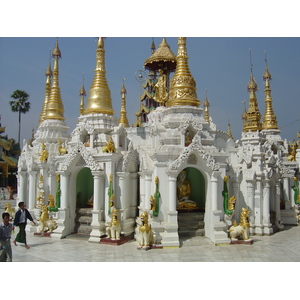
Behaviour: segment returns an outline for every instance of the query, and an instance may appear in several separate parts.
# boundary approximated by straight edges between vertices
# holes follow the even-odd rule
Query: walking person
[[[3,223],[0,224],[0,262],[12,262],[12,253],[11,242],[10,242],[12,230],[14,230],[14,226],[10,223],[9,222],[10,217],[9,213],[5,212],[2,215]]]
[[[25,228],[27,224],[27,219],[28,219],[34,223],[36,226],[36,224],[32,217],[30,213],[25,207],[25,203],[20,201],[18,205],[20,209],[16,212],[13,225],[17,226],[19,227],[19,231],[17,235],[15,241],[14,239],[14,243],[17,247],[17,242],[26,244],[25,245],[25,248],[27,249],[31,248],[27,245],[26,238],[26,233]]]

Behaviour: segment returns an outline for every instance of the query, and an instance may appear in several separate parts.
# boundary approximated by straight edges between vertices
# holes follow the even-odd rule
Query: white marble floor
[[[64,239],[57,239],[46,237],[34,236],[33,233],[27,233],[27,238],[30,249],[25,249],[21,243],[17,247],[13,245],[13,262],[300,262],[300,226],[285,226],[284,230],[271,236],[252,236],[254,241],[252,245],[228,245],[216,246],[208,239],[204,237],[196,237],[182,241],[182,246],[179,248],[157,249],[153,249],[146,251],[138,250],[136,241],[132,240],[122,245],[116,246],[93,243],[89,243],[86,239],[70,236]]]

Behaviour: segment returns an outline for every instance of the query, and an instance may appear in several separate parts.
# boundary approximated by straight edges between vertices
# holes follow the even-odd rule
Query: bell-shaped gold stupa
[[[47,105],[46,114],[44,118],[44,120],[51,119],[60,120],[64,121],[64,109],[61,97],[60,89],[59,84],[59,74],[58,59],[61,58],[61,52],[58,46],[58,40],[57,38],[55,47],[52,53],[52,57],[54,58],[53,77],[53,81],[52,86],[50,92],[49,99]]]
[[[96,66],[94,78],[89,91],[87,100],[86,107],[82,114],[84,115],[91,114],[96,114],[100,113],[104,114],[113,115],[114,113],[112,106],[111,94],[108,86],[105,74],[106,74],[105,67],[105,57],[104,42],[104,38],[98,38],[98,44],[96,52]]]
[[[265,112],[262,124],[262,128],[263,130],[274,129],[278,129],[277,119],[275,114],[274,113],[272,103],[272,99],[270,86],[270,82],[272,79],[272,77],[268,69],[268,66],[266,62],[266,67],[265,72],[263,76],[263,80],[265,81],[265,103],[266,107],[265,108]]]
[[[169,98],[166,104],[167,107],[176,106],[195,106],[197,107],[201,104],[197,97],[196,90],[196,83],[193,77],[190,72],[188,64],[188,58],[186,48],[186,37],[178,37],[178,53],[176,58],[177,62],[175,74],[171,80]]]

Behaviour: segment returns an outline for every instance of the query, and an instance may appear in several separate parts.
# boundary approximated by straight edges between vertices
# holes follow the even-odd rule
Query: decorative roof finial
[[[124,77],[123,80],[121,91],[120,91],[122,99],[121,104],[121,108],[120,115],[119,124],[123,125],[123,127],[129,127],[128,118],[127,120],[126,103],[126,95],[127,91],[126,91],[124,83],[125,79]]]
[[[209,110],[210,103],[207,96],[207,89],[205,89],[205,91],[206,97],[203,106],[204,104],[204,118],[206,122],[209,122],[210,121]]]
[[[228,119],[228,131],[227,132],[229,136],[229,139],[234,139],[231,131],[230,121]]]
[[[156,46],[155,48],[154,38],[152,38],[151,51],[152,54],[154,54],[155,50]]]
[[[270,82],[272,79],[272,77],[268,69],[267,59],[266,54],[266,50],[265,53],[265,59],[266,67],[265,71],[263,75],[263,79],[265,82],[265,91],[264,89],[265,95],[265,112],[262,124],[262,128],[263,130],[274,129],[278,129],[277,120],[277,119],[274,113],[272,105],[272,99],[271,95]]]
[[[83,72],[82,85],[82,86],[79,92],[80,100],[80,115],[82,115],[84,110],[84,97],[86,96],[86,92],[84,86],[84,74]]]
[[[254,79],[252,69],[253,65],[252,64],[251,53],[251,49],[249,49],[250,55],[250,79],[247,87],[249,94],[250,92],[249,99],[249,109],[248,109],[246,121],[244,119],[244,125],[243,130],[244,132],[251,131],[256,131],[261,130],[261,123],[260,121],[261,115],[258,108],[257,100],[256,95],[256,91],[258,90],[257,85]]]

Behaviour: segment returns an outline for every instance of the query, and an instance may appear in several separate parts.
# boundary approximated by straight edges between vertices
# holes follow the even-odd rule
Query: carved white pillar
[[[247,180],[247,200],[248,206],[250,210],[250,216],[249,220],[250,226],[250,232],[253,233],[254,229],[255,220],[254,209],[254,182],[251,180]]]
[[[56,176],[55,172],[50,172],[49,177],[49,194],[51,194],[55,199],[56,191]]]
[[[145,175],[143,173],[139,173],[140,176],[139,179],[140,184],[139,182],[140,189],[139,194],[140,199],[139,200],[140,204],[139,202],[139,207],[144,207],[145,199]]]
[[[127,218],[127,211],[129,207],[130,203],[128,203],[128,186],[127,179],[130,173],[128,172],[118,172],[117,175],[119,178],[120,195],[119,193],[120,201],[120,207],[117,208],[122,211],[123,215],[123,220],[126,220]]]
[[[285,203],[285,209],[287,210],[291,208],[291,204],[289,196],[290,187],[289,184],[289,179],[288,177],[284,177],[283,180],[283,196]]]
[[[177,185],[176,187],[177,181],[177,176],[174,174],[169,174],[169,211],[174,212],[172,211],[176,211],[177,199]]]
[[[151,188],[152,174],[146,174],[145,177],[145,201],[144,206],[146,210],[150,210],[150,204]]]
[[[27,201],[27,173],[24,171],[19,171],[18,174],[19,185],[18,192],[18,199],[20,203],[22,201],[26,203]]]
[[[137,173],[132,173],[130,174],[131,180],[131,191],[130,195],[131,199],[131,207],[135,212],[135,210],[137,206],[137,191],[138,187],[137,182]]]
[[[234,195],[236,199],[235,210],[239,211],[240,209],[239,201],[240,195],[240,188],[239,183],[237,178],[233,180],[233,197]]]
[[[222,172],[218,171],[214,171],[211,176],[211,197],[212,211],[218,210],[218,178],[217,178],[220,174]]]
[[[37,185],[36,179],[37,171],[29,171],[29,190],[28,209],[31,210],[35,208],[36,204],[36,190],[37,188],[36,183]]]
[[[284,227],[281,222],[280,202],[280,191],[281,193],[280,184],[280,178],[277,182],[276,180],[276,184],[275,201],[275,205],[276,219],[275,223],[276,225],[279,229],[283,229]]]
[[[265,181],[264,179],[263,196],[263,219],[264,233],[267,234],[271,234],[272,232],[272,230],[270,222],[270,183],[268,179],[266,179]]]
[[[93,204],[93,210],[100,210],[101,204],[100,205],[101,199],[103,203],[103,197],[101,197],[101,180],[103,185],[103,171],[102,173],[98,171],[92,171],[92,173],[94,181],[94,189],[93,193],[94,197]]]
[[[62,174],[61,175],[61,204],[60,208],[64,209],[67,208],[68,197],[68,193],[69,177],[70,177],[68,173],[64,173]]]

